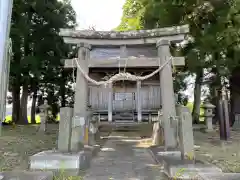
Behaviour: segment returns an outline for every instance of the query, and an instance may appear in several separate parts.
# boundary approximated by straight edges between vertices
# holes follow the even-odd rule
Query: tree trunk
[[[64,68],[61,73],[62,79],[62,83],[61,81],[60,87],[61,101],[61,107],[66,107],[66,96],[65,98],[66,93],[66,89],[65,84],[66,86],[66,80]]]
[[[13,83],[12,90],[12,122],[17,123],[19,121],[20,117],[20,84],[18,80],[14,80],[17,81]]]
[[[201,97],[201,90],[203,74],[203,69],[202,69],[196,73],[196,77],[194,91],[194,100],[192,113],[193,121],[194,124],[198,124],[199,122],[200,113]]]
[[[19,121],[17,122],[20,124],[24,124],[28,123],[27,116],[27,111],[28,95],[28,85],[29,84],[25,83],[24,82],[23,87],[21,99],[21,117]]]
[[[232,71],[231,75],[230,80],[230,106],[231,104],[230,111],[231,109],[230,116],[230,125],[232,126],[234,124],[235,120],[235,115],[239,115],[240,113],[240,67],[237,67]]]
[[[33,95],[32,101],[31,112],[31,122],[32,124],[36,124],[36,119],[35,118],[36,112],[36,108],[37,94],[37,87],[36,83],[33,83],[32,87]]]
[[[13,54],[13,58],[11,62],[10,69],[10,75],[9,88],[12,93],[12,122],[16,123],[19,121],[20,117],[20,96],[21,78],[21,66],[20,64],[22,55],[21,48],[21,36],[17,35],[19,36],[12,36],[13,42],[12,51],[14,52]]]
[[[219,116],[221,108],[220,106],[219,108],[219,101],[221,100],[222,96],[222,89],[221,78],[218,72],[216,74],[216,80],[214,84],[215,92],[215,96],[216,104],[213,105],[217,106],[215,108],[215,117],[212,119],[214,119],[213,124],[215,124],[219,123],[220,118]]]

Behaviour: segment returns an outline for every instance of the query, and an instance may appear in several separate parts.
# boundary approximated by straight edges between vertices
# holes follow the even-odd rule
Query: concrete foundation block
[[[198,180],[239,180],[240,178],[240,173],[199,173],[198,176]]]
[[[164,158],[175,158],[180,160],[181,158],[181,152],[179,151],[162,151],[158,152],[158,155],[163,157]]]
[[[36,171],[32,172],[24,171],[19,171],[13,172],[15,171],[12,171],[8,172],[0,172],[0,180],[53,180],[53,173],[51,172]]]
[[[190,160],[179,160],[171,158],[169,158],[164,160],[164,172],[171,180],[171,178],[174,179],[175,178],[183,180],[189,180],[196,179],[199,173],[215,173],[217,174],[222,173],[222,170],[219,168],[213,165],[205,164],[199,161],[198,162],[194,162]]]
[[[81,172],[85,170],[89,166],[91,159],[91,153],[92,152],[83,150],[77,153],[64,153],[56,151],[50,151],[44,151],[36,154],[30,157],[30,170],[40,170],[53,171],[56,175],[60,173],[61,174],[62,173],[67,176],[75,176],[80,175]]]
[[[163,164],[163,161],[168,159],[172,159],[181,160],[181,152],[175,148],[170,148],[167,150],[165,150],[165,148],[161,146],[154,146],[156,147],[151,147],[150,150],[152,153],[151,153],[153,157],[157,162],[159,164]]]

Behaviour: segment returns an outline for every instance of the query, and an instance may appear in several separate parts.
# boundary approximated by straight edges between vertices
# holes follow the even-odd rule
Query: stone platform
[[[191,180],[196,177],[199,173],[213,173],[218,174],[222,173],[222,170],[219,168],[215,166],[209,164],[205,164],[201,162],[197,162],[193,163],[192,161],[186,160],[175,160],[170,158],[164,160],[164,173],[170,178],[176,178],[184,180]]]
[[[170,148],[167,152],[163,147],[153,147],[149,149],[152,153],[152,155],[157,162],[162,165],[162,169],[166,176],[170,179],[188,180],[197,179],[197,180],[201,177],[197,175],[200,173],[217,174],[222,174],[222,170],[214,165],[206,164],[200,161],[196,161],[194,162],[190,160],[182,160],[181,157],[181,152],[177,150],[171,149]]]
[[[11,171],[7,172],[0,172],[0,180],[53,180],[53,173],[51,172],[40,172],[42,171],[36,172],[37,171],[33,172],[28,172],[26,171],[22,172],[18,171],[14,172]]]
[[[32,170],[41,170],[52,171],[55,175],[63,173],[67,176],[77,176],[81,174],[81,172],[85,171],[90,166],[90,162],[94,153],[98,147],[98,146],[94,147],[87,147],[83,150],[77,153],[65,153],[57,151],[52,150],[40,152],[30,157],[30,165],[29,169]]]
[[[163,164],[164,160],[165,159],[172,158],[180,160],[181,158],[181,153],[180,151],[173,148],[171,148],[167,150],[162,146],[153,146],[149,148],[149,152],[150,152],[152,156],[158,164]]]

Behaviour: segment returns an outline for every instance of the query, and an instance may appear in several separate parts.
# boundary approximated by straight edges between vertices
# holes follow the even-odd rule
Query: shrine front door
[[[133,92],[115,92],[113,95],[113,111],[135,111],[136,109],[135,93]]]

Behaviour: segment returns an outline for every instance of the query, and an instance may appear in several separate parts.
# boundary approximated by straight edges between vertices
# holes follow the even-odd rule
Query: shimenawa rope
[[[76,57],[75,60],[74,58],[77,67],[81,72],[86,79],[87,80],[92,83],[96,85],[105,85],[105,86],[110,83],[112,83],[116,81],[122,80],[137,81],[142,81],[152,77],[153,76],[162,70],[166,65],[172,61],[173,57],[171,56],[166,62],[157,69],[151,73],[145,76],[139,76],[133,75],[127,72],[120,72],[117,74],[116,74],[107,80],[105,81],[97,81],[89,77],[87,73],[86,74],[80,65]]]

